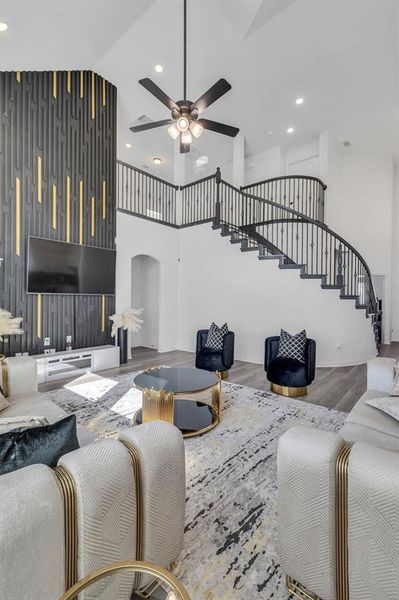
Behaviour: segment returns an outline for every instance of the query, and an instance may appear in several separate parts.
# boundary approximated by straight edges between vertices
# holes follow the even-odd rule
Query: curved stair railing
[[[322,288],[339,290],[341,298],[355,300],[356,308],[363,309],[371,320],[378,348],[381,341],[381,304],[376,297],[369,268],[365,260],[355,248],[341,236],[324,225],[324,194],[326,187],[322,181],[316,178],[295,176],[275,178],[238,189],[222,179],[220,169],[215,174],[179,187],[118,161],[117,170],[117,182],[118,208],[138,216],[160,222],[175,227],[186,227],[212,221],[213,229],[221,229],[221,236],[229,236],[232,244],[240,244],[242,252],[257,251],[259,260],[278,259],[280,269],[298,269],[301,279],[319,279]],[[178,200],[178,188],[182,196]]]
[[[365,309],[367,317],[371,317],[377,345],[381,342],[380,309],[375,293],[369,268],[365,260],[355,248],[341,236],[330,229],[322,222],[304,215],[298,210],[284,206],[276,202],[247,193],[223,180],[216,174],[217,192],[214,227],[221,227],[223,236],[230,235],[231,243],[240,243],[243,251],[257,250],[261,260],[277,258],[281,269],[299,269],[301,278],[320,279],[322,289],[339,289],[341,299],[350,299],[356,301],[356,308]]]
[[[268,200],[273,201],[285,207],[295,209],[303,215],[318,221],[324,222],[324,213],[325,191],[327,188],[323,181],[314,176],[287,176],[277,177],[240,187],[241,191]]]

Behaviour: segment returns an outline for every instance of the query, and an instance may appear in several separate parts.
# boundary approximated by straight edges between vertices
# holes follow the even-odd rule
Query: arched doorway
[[[138,255],[132,258],[131,265],[131,306],[135,308],[145,308],[142,317],[144,322],[140,331],[131,335],[131,348],[140,346],[149,348],[158,349],[159,345],[159,262],[151,256],[145,255]]]

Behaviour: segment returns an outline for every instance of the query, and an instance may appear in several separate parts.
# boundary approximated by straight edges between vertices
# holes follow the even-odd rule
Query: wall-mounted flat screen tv
[[[115,250],[106,249],[33,237],[29,237],[27,284],[28,293],[59,294],[115,294],[115,270],[116,254]]]

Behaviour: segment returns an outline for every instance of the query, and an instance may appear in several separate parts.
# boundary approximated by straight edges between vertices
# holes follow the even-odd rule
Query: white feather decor
[[[122,328],[129,331],[136,332],[140,330],[141,326],[144,321],[138,317],[143,313],[144,309],[142,308],[137,309],[133,308],[129,308],[121,313],[111,315],[109,318],[113,323],[112,326],[111,335],[113,338],[116,334],[118,329]]]
[[[12,314],[8,311],[4,309],[0,308],[0,341],[7,341],[4,339],[10,335],[19,335],[23,334],[23,330],[20,327],[22,321],[22,317],[12,317]]]

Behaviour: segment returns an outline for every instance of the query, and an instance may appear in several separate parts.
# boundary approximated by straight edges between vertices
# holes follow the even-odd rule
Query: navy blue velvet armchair
[[[292,358],[282,357],[277,357],[279,346],[279,336],[272,336],[265,339],[265,356],[264,367],[267,374],[267,378],[271,383],[271,390],[276,393],[287,396],[303,396],[307,394],[307,386],[311,384],[315,377],[316,355],[316,341],[308,338],[306,342],[305,353],[305,363]]]
[[[234,332],[229,332],[224,336],[223,343],[223,349],[219,350],[209,349],[204,346],[208,335],[208,329],[204,329],[197,332],[196,357],[195,366],[197,368],[215,372],[218,371],[223,377],[227,376],[229,370],[234,362]]]

